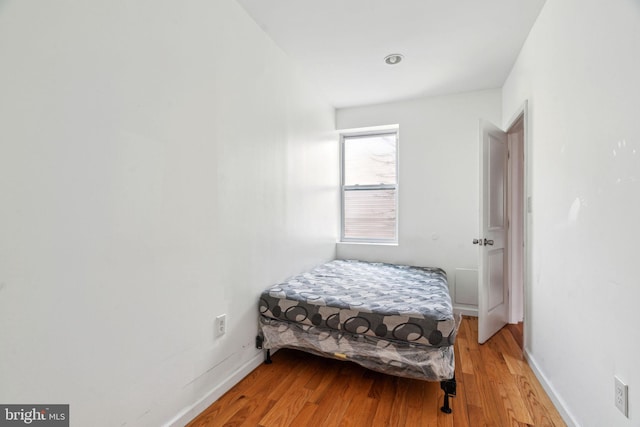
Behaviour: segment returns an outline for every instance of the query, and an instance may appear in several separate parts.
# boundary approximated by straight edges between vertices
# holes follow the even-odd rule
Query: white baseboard
[[[456,313],[459,313],[466,316],[478,317],[478,312],[477,308],[470,308],[454,306],[452,310]]]
[[[215,387],[199,400],[190,406],[184,409],[171,420],[164,425],[164,427],[181,427],[185,425],[196,417],[224,394],[255,369],[263,363],[265,355],[261,352],[235,371],[221,383]]]
[[[570,427],[577,427],[579,425],[567,407],[565,402],[557,393],[555,389],[544,374],[543,374],[535,360],[528,350],[525,347],[524,352],[524,356],[536,377],[554,404],[559,413],[565,422]]]

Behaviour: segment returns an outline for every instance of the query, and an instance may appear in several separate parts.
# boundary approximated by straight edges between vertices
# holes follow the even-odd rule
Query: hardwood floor
[[[564,426],[565,424],[522,356],[522,352],[511,333],[505,328],[483,345],[477,345],[477,322],[476,318],[464,317],[456,342],[456,364],[457,396],[451,400],[453,414],[444,414],[439,409],[442,404],[443,394],[438,383],[394,377],[364,369],[353,363],[323,358],[292,350],[280,350],[273,357],[273,364],[260,366],[190,423],[188,427],[221,426],[328,426],[470,426]]]
[[[523,337],[523,322],[520,322],[516,324],[508,324],[507,323],[506,328],[510,331],[519,347],[522,349],[524,348]]]

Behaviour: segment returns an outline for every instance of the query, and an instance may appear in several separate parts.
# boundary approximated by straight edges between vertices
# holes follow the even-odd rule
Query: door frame
[[[524,207],[523,203],[524,197],[524,148],[523,144],[524,134],[524,123],[523,116],[519,116],[511,128],[506,132],[508,153],[506,180],[506,201],[507,235],[508,249],[506,253],[507,260],[509,287],[509,306],[508,323],[515,324],[523,321],[524,268]]]
[[[523,181],[520,189],[515,189],[511,184],[511,175],[509,177],[507,192],[511,198],[516,190],[523,191],[521,203],[522,219],[522,238],[524,242],[522,254],[522,288],[523,334],[523,345],[525,350],[530,347],[528,342],[529,332],[531,326],[529,305],[531,300],[530,296],[531,288],[531,215],[532,208],[531,201],[531,151],[528,100],[525,100],[521,106],[517,109],[505,126],[507,135],[511,135],[522,119],[522,153],[524,158],[521,165],[524,169],[522,175]],[[513,248],[509,248],[508,261],[509,291],[510,304],[514,302],[513,284],[511,280]],[[512,223],[512,213],[509,209],[508,219]],[[511,226],[509,232],[509,241],[511,241]],[[510,170],[513,159],[510,159]]]

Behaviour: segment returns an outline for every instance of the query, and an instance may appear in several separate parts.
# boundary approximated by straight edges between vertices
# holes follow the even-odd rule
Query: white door
[[[481,147],[480,156],[480,232],[479,239],[474,239],[474,243],[479,244],[479,255],[478,336],[479,343],[483,343],[507,324],[508,316],[508,294],[506,246],[507,241],[506,210],[506,189],[507,155],[507,134],[489,122],[482,121],[480,125],[480,143]]]

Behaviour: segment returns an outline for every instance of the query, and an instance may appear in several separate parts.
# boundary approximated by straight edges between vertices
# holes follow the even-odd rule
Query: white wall
[[[338,257],[426,266],[442,267],[448,275],[455,306],[473,313],[477,308],[477,285],[478,247],[471,244],[478,232],[479,119],[488,119],[497,124],[501,122],[501,91],[497,89],[470,93],[418,99],[371,106],[336,110],[337,129],[344,129],[393,124],[399,124],[399,162],[400,166],[399,187],[399,242],[397,246],[342,243],[338,245]]]
[[[640,238],[640,126],[638,103],[640,99],[640,3],[636,0],[596,1],[548,0],[503,88],[503,118],[507,120],[525,99],[529,99],[530,149],[532,212],[529,219],[532,233],[532,261],[526,311],[526,347],[533,362],[548,382],[572,423],[583,426],[640,426],[640,341],[637,334],[640,287],[638,277],[638,244]],[[614,375],[619,375],[629,386],[629,419],[624,418],[614,406]]]
[[[333,109],[307,88],[289,60],[234,1],[13,1],[0,3],[0,401],[4,403],[70,403],[72,426],[157,426],[185,411],[180,424],[262,360],[254,345],[258,293],[273,282],[334,257],[338,225],[338,156]],[[224,312],[228,317],[228,334],[213,338],[214,317]]]

